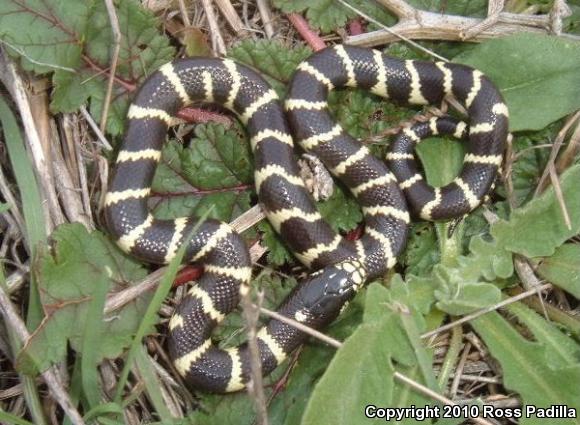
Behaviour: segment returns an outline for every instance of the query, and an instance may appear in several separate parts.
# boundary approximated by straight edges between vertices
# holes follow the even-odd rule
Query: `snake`
[[[339,44],[314,53],[296,67],[284,101],[257,71],[230,59],[198,57],[179,59],[162,66],[144,81],[128,109],[126,129],[105,199],[104,214],[109,233],[122,250],[144,262],[167,265],[185,243],[183,261],[203,266],[203,274],[181,300],[169,322],[168,348],[173,366],[189,388],[218,394],[244,390],[252,376],[249,343],[223,348],[212,340],[212,332],[249,292],[253,268],[246,242],[226,223],[210,218],[201,221],[195,217],[156,219],[147,206],[154,174],[168,130],[180,109],[197,102],[217,104],[234,113],[246,129],[254,159],[254,185],[261,207],[270,223],[296,257],[310,272],[279,305],[277,313],[313,329],[322,329],[336,319],[344,305],[369,281],[380,277],[393,268],[407,241],[411,217],[434,221],[460,217],[478,207],[492,186],[501,164],[508,132],[508,109],[497,87],[479,71],[463,64],[397,59],[376,50]],[[367,146],[350,136],[329,112],[328,94],[343,87],[360,88],[400,105],[438,105],[446,98],[453,98],[465,109],[468,119],[464,122],[446,115],[404,126],[390,146],[384,160],[373,155]],[[360,205],[364,219],[364,235],[353,241],[339,234],[323,219],[298,172],[294,141],[305,151],[318,157],[335,177],[339,178]],[[448,134],[466,141],[466,151],[459,176],[443,187],[431,187],[423,178],[413,150],[426,137]],[[270,319],[255,333],[262,373],[268,375],[309,336],[286,321]]]

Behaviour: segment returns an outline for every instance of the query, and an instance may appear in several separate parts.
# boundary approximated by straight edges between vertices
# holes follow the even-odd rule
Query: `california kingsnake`
[[[393,267],[406,242],[410,219],[403,191],[410,203],[412,212],[424,219],[437,220],[459,216],[477,207],[492,185],[502,158],[508,127],[508,110],[495,86],[478,71],[462,65],[396,59],[368,49],[339,45],[317,52],[298,66],[289,89],[283,112],[276,93],[255,71],[227,59],[190,58],[166,64],[145,81],[129,109],[127,130],[106,199],[105,213],[108,226],[121,249],[150,263],[168,263],[196,223],[196,218],[154,219],[146,205],[167,129],[179,109],[196,101],[217,103],[236,113],[247,129],[255,159],[255,186],[264,212],[300,262],[315,272],[297,286],[277,311],[317,330],[334,320],[342,307],[364,283]],[[170,332],[169,349],[176,368],[191,386],[216,393],[241,390],[250,377],[247,345],[222,350],[212,343],[211,332],[238,303],[241,291],[248,291],[251,277],[251,262],[244,240],[226,224],[206,219],[187,245],[185,260],[204,265],[204,274],[179,306],[169,323]],[[327,100],[329,90],[344,87],[359,87],[402,104],[439,104],[445,96],[453,96],[467,109],[469,126],[450,118],[437,118],[402,129],[386,158],[390,168],[344,131],[329,114]],[[292,140],[319,157],[333,174],[341,179],[360,203],[365,219],[365,235],[354,243],[340,236],[323,220],[299,176]],[[434,189],[426,185],[417,170],[413,153],[414,145],[427,135],[450,134],[461,137],[469,134],[468,146],[461,175],[447,186]],[[264,375],[269,373],[306,339],[306,335],[288,325],[273,319],[257,333]]]

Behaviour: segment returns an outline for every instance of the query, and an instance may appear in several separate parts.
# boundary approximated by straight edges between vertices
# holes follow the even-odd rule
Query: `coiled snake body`
[[[478,71],[462,65],[396,59],[368,49],[339,45],[317,52],[297,67],[283,109],[274,90],[255,71],[227,59],[188,58],[164,65],[143,84],[130,107],[126,133],[106,199],[105,216],[110,231],[122,249],[150,263],[168,263],[197,222],[196,218],[154,219],[146,205],[165,134],[177,110],[195,101],[215,102],[235,112],[247,129],[255,159],[255,187],[265,214],[301,263],[315,271],[288,296],[277,311],[317,330],[334,320],[342,307],[364,283],[393,267],[406,242],[411,213],[429,221],[461,216],[477,207],[492,185],[501,162],[508,128],[508,110],[495,86]],[[206,219],[188,242],[184,260],[204,265],[204,274],[178,307],[169,323],[170,332],[169,349],[176,368],[191,386],[216,393],[242,390],[249,378],[249,353],[246,345],[222,350],[212,343],[211,332],[238,303],[241,291],[249,289],[251,262],[244,240],[225,223]],[[359,87],[401,104],[438,104],[446,96],[453,96],[468,110],[469,124],[449,118],[437,118],[403,129],[392,144],[385,164],[344,131],[329,114],[327,100],[329,90],[344,87]],[[346,184],[361,206],[365,220],[365,235],[354,243],[338,235],[322,218],[299,176],[292,140],[320,158],[329,170]],[[451,184],[441,188],[428,187],[418,172],[413,153],[414,145],[426,136],[446,134],[469,138],[462,172]],[[305,340],[306,335],[288,325],[273,319],[259,331],[257,337],[264,375],[272,371],[289,353]]]

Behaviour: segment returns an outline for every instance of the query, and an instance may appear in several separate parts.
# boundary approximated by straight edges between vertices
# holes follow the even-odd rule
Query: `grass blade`
[[[46,241],[46,233],[41,196],[35,175],[29,158],[24,146],[24,142],[15,117],[4,98],[0,96],[0,119],[12,168],[20,194],[25,225],[26,239],[28,243],[28,250],[32,259],[31,265],[34,261],[37,244]],[[40,322],[43,316],[40,299],[34,277],[31,272],[30,282],[29,305],[26,321],[29,329],[34,329]]]

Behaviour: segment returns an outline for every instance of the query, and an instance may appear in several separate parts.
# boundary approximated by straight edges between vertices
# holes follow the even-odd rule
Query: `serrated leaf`
[[[163,146],[161,163],[157,168],[153,184],[153,212],[159,218],[172,218],[184,216],[199,216],[212,208],[210,217],[228,222],[250,208],[250,194],[253,189],[252,181],[253,163],[246,140],[235,129],[226,129],[218,124],[196,125],[195,136],[190,142],[190,147],[185,147],[175,140],[171,140]]]
[[[258,224],[259,230],[263,232],[262,240],[269,250],[267,255],[269,263],[275,266],[281,265],[287,262],[293,262],[293,255],[286,246],[269,222],[264,220]]]
[[[501,220],[491,226],[491,233],[499,245],[512,252],[524,255],[529,258],[552,255],[557,247],[571,237],[580,232],[580,191],[578,191],[578,181],[580,181],[580,165],[575,165],[560,176],[561,188],[570,218],[572,226],[569,230],[563,219],[562,212],[553,188],[548,189],[545,193],[529,202],[524,206],[513,211],[509,221]]]
[[[333,194],[327,201],[319,202],[317,206],[322,216],[332,227],[336,231],[342,230],[347,231],[354,229],[361,221],[363,217],[359,205],[352,197],[347,195],[341,186],[335,186]]]
[[[94,284],[105,281],[114,289],[121,289],[146,276],[146,270],[135,261],[122,254],[102,233],[96,231],[89,233],[81,224],[66,224],[58,227],[52,234],[54,242],[53,256],[46,252],[40,257],[38,268],[38,282],[43,306],[47,315],[40,326],[34,333],[18,357],[18,368],[29,375],[43,370],[62,359],[66,352],[68,342],[75,351],[82,353],[88,307],[95,289]],[[145,294],[112,313],[95,331],[101,335],[93,357],[97,363],[104,358],[116,358],[130,342],[149,300],[149,296]]]
[[[40,73],[54,72],[53,79],[54,89],[50,107],[55,112],[73,112],[90,100],[90,111],[96,121],[100,120],[108,79],[108,72],[114,43],[110,22],[104,2],[100,1],[50,0],[45,1],[33,0],[7,0],[0,3],[0,37],[26,56],[21,60],[25,68]],[[129,102],[129,95],[144,77],[163,64],[173,58],[174,50],[169,44],[169,40],[156,29],[157,21],[153,14],[133,0],[121,0],[115,3],[121,34],[121,47],[112,99],[107,124],[107,131],[113,134],[119,134],[123,131],[125,115]],[[50,65],[39,65],[36,61]]]
[[[533,405],[537,407],[548,407],[552,405],[565,405],[576,410],[580,409],[580,364],[559,368],[555,370],[549,367],[546,363],[545,345],[540,343],[527,341],[519,334],[497,312],[492,312],[473,320],[471,324],[479,335],[483,339],[491,354],[502,365],[503,383],[506,388],[519,394],[524,405]],[[521,425],[540,425],[546,420],[534,417],[528,418],[524,416],[520,420]],[[578,417],[571,419],[559,419],[558,424],[580,424],[580,419]]]
[[[53,0],[3,0],[0,4],[0,38],[13,47],[9,51],[22,55],[22,64],[25,69],[41,74],[48,73],[60,68],[59,72],[74,73],[81,63],[81,57],[83,45],[78,35],[83,34],[87,31],[90,16],[95,1]],[[69,71],[61,70],[68,67]]]
[[[425,223],[415,223],[411,225],[410,236],[407,243],[407,247],[403,254],[406,274],[419,276],[426,275],[430,272],[433,266],[438,262],[440,255],[437,246],[437,241],[435,232],[432,225]]]
[[[552,256],[542,259],[537,270],[540,276],[548,281],[553,283],[576,297],[580,299],[580,245],[576,244],[568,243],[557,248]]]
[[[500,247],[493,241],[486,241],[480,235],[471,239],[469,247],[471,254],[469,257],[459,257],[459,262],[464,271],[464,276],[469,276],[474,279],[481,274],[487,281],[492,281],[498,278],[506,279],[512,275],[514,270],[513,267],[512,255]]]
[[[273,0],[273,4],[284,12],[296,12],[300,13],[306,11],[306,18],[313,27],[317,28],[326,33],[334,30],[345,25],[348,20],[357,16],[355,12],[347,8],[334,0]],[[349,4],[366,14],[387,25],[393,24],[393,19],[386,10],[373,2],[369,2],[361,0],[349,0]]]
[[[580,108],[580,75],[577,71],[580,67],[580,43],[558,37],[529,33],[519,33],[504,38],[485,41],[467,53],[455,57],[453,61],[467,64],[481,70],[499,87],[505,98],[510,111],[510,131],[537,130]],[[534,51],[533,56],[527,53]]]
[[[362,90],[344,90],[330,93],[328,100],[331,113],[349,134],[355,138],[362,139],[378,134],[404,119],[408,118],[415,113]]]
[[[304,60],[312,54],[312,50],[305,46],[299,46],[291,48],[279,41],[269,40],[246,40],[237,44],[228,51],[228,56],[259,71],[276,90],[281,99],[284,97],[287,89],[287,84],[295,71],[298,64]]]

